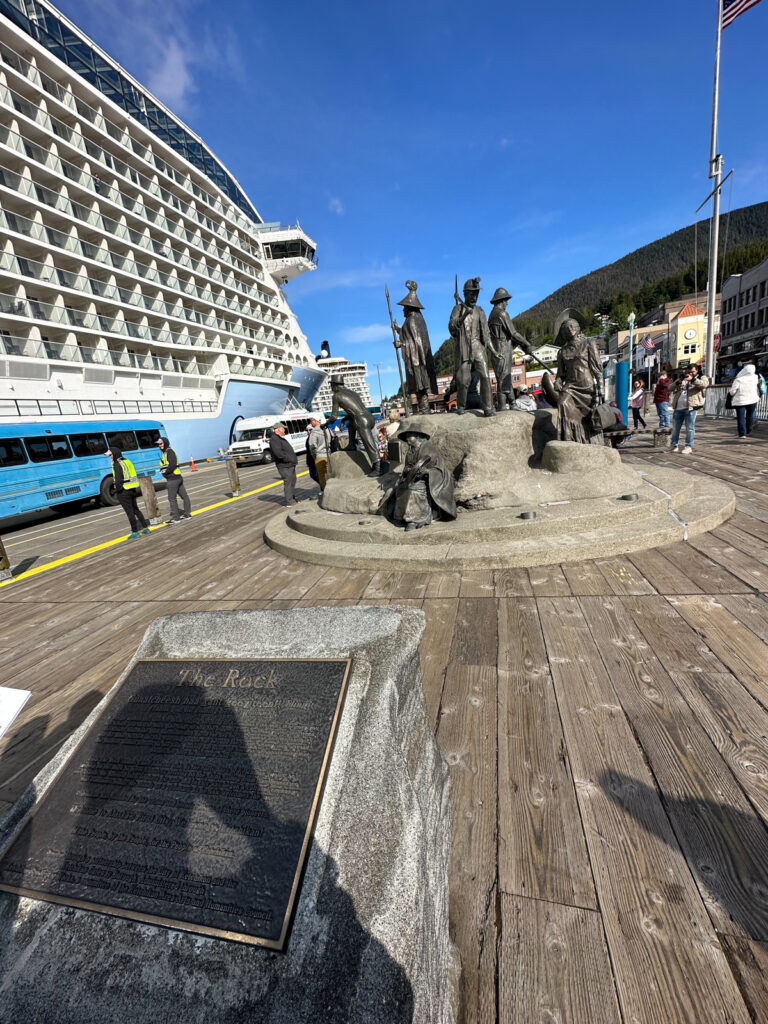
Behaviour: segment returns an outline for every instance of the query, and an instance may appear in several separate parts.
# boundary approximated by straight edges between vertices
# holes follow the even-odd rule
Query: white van
[[[227,450],[227,455],[232,457],[240,464],[267,463],[273,461],[269,446],[269,440],[275,423],[283,423],[286,428],[285,438],[297,452],[304,452],[307,438],[307,427],[310,421],[310,415],[305,409],[287,411],[281,415],[262,416],[243,419],[235,425],[237,440],[230,444]],[[322,414],[311,414],[323,419]]]

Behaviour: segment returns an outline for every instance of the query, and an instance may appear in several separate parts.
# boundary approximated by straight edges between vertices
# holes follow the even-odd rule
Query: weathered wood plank
[[[642,752],[625,717],[576,599],[540,600],[539,608],[572,767],[620,1002],[625,1020],[671,1024],[747,1022],[749,1017],[671,827],[663,809]]]
[[[733,973],[752,1018],[756,1023],[768,1021],[768,945],[739,938],[735,936],[724,935],[719,938]]]
[[[532,599],[500,599],[499,604],[499,703],[498,726],[499,772],[499,884],[502,892],[594,909],[597,905],[591,869],[545,648],[535,603]]]
[[[768,865],[764,856],[768,845],[768,833],[692,711],[618,599],[583,598],[581,604],[613,686],[643,750],[686,858],[717,930],[756,939],[768,939]]]
[[[613,593],[613,589],[609,584],[605,576],[593,561],[587,561],[574,564],[562,564],[562,569],[573,596],[600,595]]]
[[[450,656],[451,661],[467,665],[496,665],[497,657],[497,608],[495,599],[479,598],[459,599]]]
[[[450,906],[451,932],[459,950],[462,964],[461,985],[462,1020],[468,1024],[485,1024],[496,1020],[497,869],[496,858],[497,834],[496,808],[497,786],[496,714],[497,682],[495,665],[451,664],[447,671],[437,739],[450,771],[453,832],[450,878]],[[495,603],[484,599],[477,599],[483,606]]]
[[[461,572],[461,583],[460,596],[463,598],[474,597],[479,598],[495,596],[495,591],[494,574],[492,570],[486,570],[468,571]]]
[[[533,591],[528,571],[522,567],[503,570],[494,571],[495,593],[497,597],[529,597],[533,595]]]
[[[437,725],[445,677],[458,605],[455,599],[427,599],[423,603],[423,609],[427,618],[427,623],[420,647],[420,662],[424,694],[427,711],[433,730]]]
[[[729,610],[735,617],[739,619],[764,642],[768,644],[768,601],[764,595],[745,594],[743,595],[723,595],[718,598],[721,604]]]
[[[439,573],[430,573],[425,594],[425,598],[451,598],[458,597],[461,584],[461,575],[457,572],[441,572]]]
[[[501,901],[501,939],[499,961],[499,1020],[507,1022],[572,1022],[580,1024],[620,1024],[621,1018],[600,916],[591,911],[502,894]]]
[[[668,599],[672,606],[705,641],[718,658],[736,675],[763,706],[768,708],[768,645],[713,597],[672,597]]]
[[[571,591],[561,567],[556,564],[528,569],[533,594],[536,598],[543,597],[569,596]]]
[[[373,573],[370,582],[363,595],[363,599],[389,599],[395,586],[396,586],[400,576],[399,572],[380,571]]]
[[[600,559],[595,562],[596,566],[606,579],[613,593],[619,595],[640,595],[654,593],[654,588],[629,559],[625,557],[615,557],[607,559]]]
[[[710,557],[706,545],[699,551],[689,543],[683,542],[660,549],[668,559],[705,593],[728,593],[751,592],[750,586]]]
[[[688,539],[688,545],[706,554],[710,559],[724,567],[731,573],[758,591],[765,592],[768,588],[768,567],[763,566],[759,561],[712,533],[708,533]]]
[[[402,599],[422,600],[425,595],[430,574],[425,572],[401,572],[394,584],[389,598],[396,603]]]
[[[666,548],[657,548],[631,554],[627,556],[629,560],[636,568],[660,594],[694,594],[701,593],[700,587],[677,565],[668,558]]]

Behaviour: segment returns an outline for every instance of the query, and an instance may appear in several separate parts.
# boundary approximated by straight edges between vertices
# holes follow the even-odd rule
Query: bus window
[[[136,437],[133,431],[124,430],[106,434],[108,445],[110,447],[116,447],[124,452],[134,450],[138,448]]]
[[[253,429],[251,430],[244,430],[239,435],[239,441],[256,441],[264,439],[265,433],[263,429]]]
[[[135,431],[138,442],[139,448],[144,449],[151,449],[155,447],[157,441],[161,435],[159,430],[153,429],[155,430],[139,430]]]
[[[103,454],[106,454],[107,445],[103,434],[79,434],[68,436],[75,456],[78,457],[84,457]]]
[[[6,467],[22,465],[28,462],[27,456],[20,439],[12,438],[0,439],[0,467]]]
[[[25,438],[24,442],[31,461],[37,463],[72,458],[72,453],[66,436],[45,436],[43,437]]]

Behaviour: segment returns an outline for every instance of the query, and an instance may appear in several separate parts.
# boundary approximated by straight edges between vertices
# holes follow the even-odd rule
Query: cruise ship
[[[358,393],[366,407],[372,407],[372,400],[367,379],[367,364],[363,362],[352,362],[342,357],[333,357],[329,356],[321,356],[316,359],[316,364],[327,375],[320,387],[312,403],[312,409],[317,412],[330,413],[332,406],[332,395],[330,385],[330,377],[335,374],[342,377],[346,386]]]
[[[0,422],[137,418],[162,419],[173,444],[184,456],[207,457],[228,444],[238,419],[310,405],[324,379],[282,288],[298,274],[315,270],[315,243],[301,227],[265,222],[233,176],[187,126],[46,0],[0,0]]]

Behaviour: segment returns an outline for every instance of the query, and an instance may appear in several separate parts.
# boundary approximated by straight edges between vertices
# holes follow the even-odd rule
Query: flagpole
[[[717,286],[717,271],[719,240],[720,194],[723,158],[717,151],[717,140],[721,41],[722,27],[722,0],[717,0],[717,16],[716,49],[714,77],[712,127],[708,178],[714,179],[713,206],[710,234],[710,246],[707,293],[707,327],[705,357],[705,374],[712,382],[714,375],[714,344],[715,302]]]

